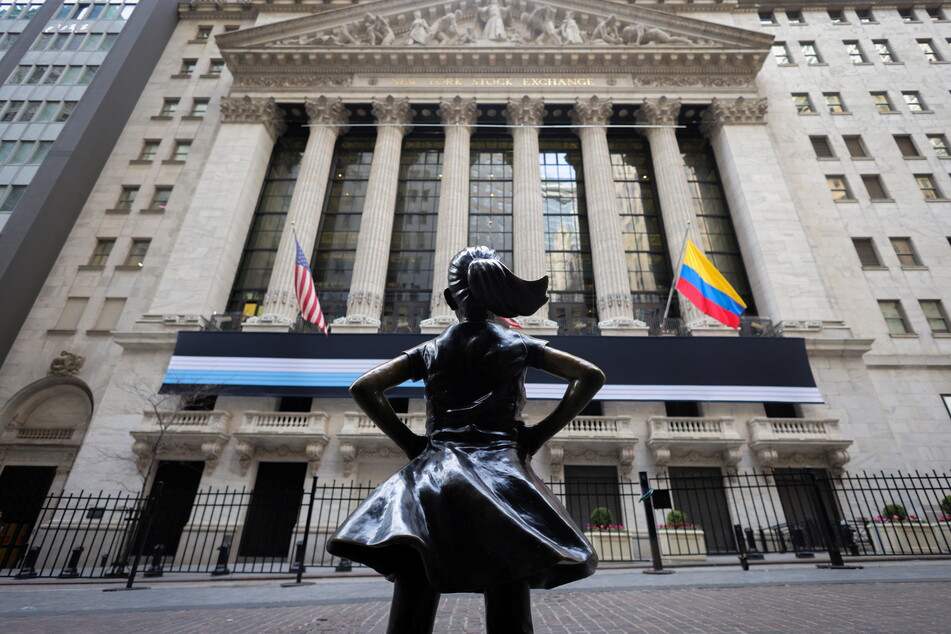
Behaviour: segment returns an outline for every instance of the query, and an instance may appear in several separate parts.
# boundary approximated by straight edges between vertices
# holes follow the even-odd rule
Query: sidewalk
[[[946,632],[951,614],[951,561],[908,561],[904,562],[869,562],[860,570],[821,570],[814,565],[781,563],[756,566],[745,572],[738,566],[679,568],[671,575],[644,574],[643,569],[604,568],[591,578],[553,590],[533,592],[536,632],[848,632],[889,631]],[[214,582],[193,579],[174,583],[144,578],[135,583],[152,589],[128,592],[102,592],[103,588],[125,584],[4,583],[0,588],[0,612],[5,632],[101,632],[112,629],[143,632],[384,632],[392,586],[380,577],[350,574],[310,579],[314,585],[284,588],[279,580],[230,580]],[[445,595],[440,606],[436,632],[483,632],[481,597],[473,595]]]

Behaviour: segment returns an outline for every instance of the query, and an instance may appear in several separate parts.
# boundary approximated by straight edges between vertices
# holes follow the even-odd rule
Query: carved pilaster
[[[341,443],[340,448],[340,454],[343,461],[343,471],[344,477],[351,477],[356,463],[357,453],[356,447],[351,443]]]
[[[389,125],[408,126],[402,131],[404,134],[410,130],[409,124],[412,122],[412,118],[415,113],[412,109],[409,100],[405,98],[396,98],[391,95],[381,99],[373,99],[372,106],[372,113],[380,125]]]
[[[765,448],[757,450],[756,454],[761,467],[771,467],[777,463],[779,459],[779,455],[777,450]]]
[[[681,100],[671,100],[666,97],[662,97],[655,100],[645,99],[641,107],[637,113],[637,119],[639,123],[651,125],[663,125],[672,126],[677,124],[678,117],[681,107]]]
[[[309,120],[312,125],[329,125],[338,127],[337,135],[344,134],[349,129],[346,125],[349,120],[349,112],[345,107],[341,98],[329,98],[321,96],[316,99],[305,99],[305,107]]]
[[[524,96],[520,99],[510,98],[504,112],[508,124],[512,126],[536,126],[541,125],[545,112],[543,99],[535,99],[528,96]]]
[[[626,481],[631,481],[633,478],[633,466],[635,453],[635,449],[633,445],[627,445],[620,448],[619,453],[619,475]]]
[[[666,466],[669,464],[671,456],[671,452],[669,448],[663,447],[654,447],[653,451],[655,458],[655,464],[658,466]]]
[[[768,102],[766,98],[756,99],[747,99],[740,97],[733,101],[721,101],[715,98],[701,116],[702,123],[700,127],[702,134],[709,135],[715,132],[721,125],[762,125],[766,123],[766,115],[768,108]]]
[[[309,475],[313,477],[317,474],[325,447],[325,443],[316,442],[307,444],[305,448],[305,452],[308,462]]]
[[[216,468],[223,449],[223,444],[219,442],[206,442],[201,444],[201,453],[205,461],[205,469],[208,475],[212,474]]]
[[[727,467],[735,468],[739,463],[742,458],[742,449],[737,447],[738,448],[728,448],[723,451],[723,458],[724,462]]]
[[[437,113],[445,125],[462,126],[471,126],[475,124],[479,113],[475,99],[467,98],[457,96],[451,99],[441,99]]]
[[[246,95],[240,98],[226,97],[221,99],[221,105],[222,123],[261,123],[265,125],[272,137],[277,138],[287,129],[284,120],[284,111],[278,106],[273,98],[252,98]]]
[[[245,442],[239,442],[236,446],[236,450],[239,457],[240,475],[245,476],[251,464],[255,453],[254,447],[251,443]]]
[[[607,126],[613,113],[613,101],[610,99],[602,99],[595,96],[588,99],[578,98],[576,100],[575,105],[569,113],[573,122],[578,125],[586,125]]]
[[[564,479],[564,455],[565,457],[564,447],[560,445],[549,445],[549,450],[551,473],[552,480],[563,481]]]

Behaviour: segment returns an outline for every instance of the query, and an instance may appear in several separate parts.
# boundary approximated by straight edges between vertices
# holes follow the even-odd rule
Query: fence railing
[[[0,530],[0,574],[8,576],[126,577],[137,549],[145,555],[141,569],[147,576],[164,572],[216,574],[239,573],[290,573],[300,561],[307,567],[337,567],[341,562],[325,552],[326,541],[335,529],[373,489],[372,484],[316,482],[312,490],[258,496],[246,489],[201,490],[187,497],[171,492],[156,496],[151,508],[152,522],[144,522],[148,500],[139,496],[79,493],[51,495],[38,507],[6,496],[5,523]],[[671,469],[667,476],[650,478],[655,509],[650,521],[656,523],[661,553],[668,561],[690,561],[743,553],[752,558],[786,552],[804,558],[829,549],[847,556],[951,555],[951,477],[947,474],[846,474],[832,478],[821,471],[775,469],[774,473],[721,475],[712,470]],[[547,483],[598,551],[602,562],[644,562],[651,558],[645,509],[639,502],[642,492],[639,483],[573,477],[567,481]],[[664,504],[666,490],[672,509]]]

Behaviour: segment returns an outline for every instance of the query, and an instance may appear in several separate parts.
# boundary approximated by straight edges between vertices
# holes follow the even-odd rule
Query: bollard
[[[764,555],[757,550],[753,528],[747,527],[744,531],[748,548],[747,549],[749,560],[765,560]]]
[[[35,567],[37,561],[40,553],[40,546],[31,546],[28,551],[20,571],[15,577],[16,579],[30,578],[34,578],[38,576]]]
[[[230,555],[231,541],[224,540],[218,549],[219,553],[218,560],[215,568],[211,574],[213,576],[219,576],[232,574],[228,568],[227,563]]]
[[[805,541],[803,529],[797,525],[789,527],[790,537],[792,544],[795,558],[814,558],[815,556],[813,551],[807,549],[805,545]]]
[[[163,568],[162,560],[164,556],[165,546],[164,544],[156,544],[153,549],[149,567],[143,574],[144,577],[162,577],[164,573]]]
[[[127,569],[126,570],[127,561],[122,559],[118,559],[113,562],[111,570],[103,576],[109,578],[126,578],[130,575]]]
[[[742,570],[749,571],[749,567],[748,556],[746,553],[742,553],[739,555],[739,559]]]
[[[842,542],[848,549],[851,555],[856,556],[860,555],[859,547],[854,538],[855,530],[850,526],[846,520],[841,520],[839,525],[841,538]]]
[[[60,578],[75,578],[80,576],[78,569],[78,563],[81,555],[84,549],[82,546],[75,546],[73,549],[66,567],[61,572],[58,576]]]
[[[352,569],[352,562],[348,559],[340,559],[340,560],[335,568],[335,572],[350,572]]]
[[[759,528],[759,534],[762,551],[764,553],[768,553],[769,551],[768,543],[766,535],[766,532],[764,528]]]
[[[745,556],[747,553],[747,547],[742,528],[741,524],[735,524],[733,528],[734,528],[734,535],[738,551],[741,556]]]
[[[306,571],[306,567],[304,565],[304,557],[305,555],[304,550],[305,546],[303,540],[296,541],[296,546],[294,560],[289,568],[289,572],[292,573],[302,572]]]

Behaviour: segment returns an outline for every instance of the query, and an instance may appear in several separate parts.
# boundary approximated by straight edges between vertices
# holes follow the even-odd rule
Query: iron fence
[[[649,520],[641,502],[644,491],[639,483],[580,478],[548,483],[596,548],[603,562],[648,562],[651,558],[647,522],[655,523],[661,555],[669,561],[699,561],[720,555],[765,557],[782,552],[805,558],[823,549],[848,556],[951,555],[951,476],[944,474],[847,474],[831,477],[822,471],[779,469],[769,474],[721,474],[716,470],[671,469],[665,476],[651,478],[653,512]],[[350,565],[326,554],[326,540],[347,515],[372,491],[374,485],[315,481],[309,490],[262,498],[245,489],[206,489],[188,497],[172,493],[148,499],[136,495],[79,493],[50,495],[27,521],[9,522],[0,528],[0,575],[26,577],[128,577],[136,554],[143,554],[141,569],[146,577],[170,572],[214,574],[243,573],[294,573],[305,567],[345,567]]]

